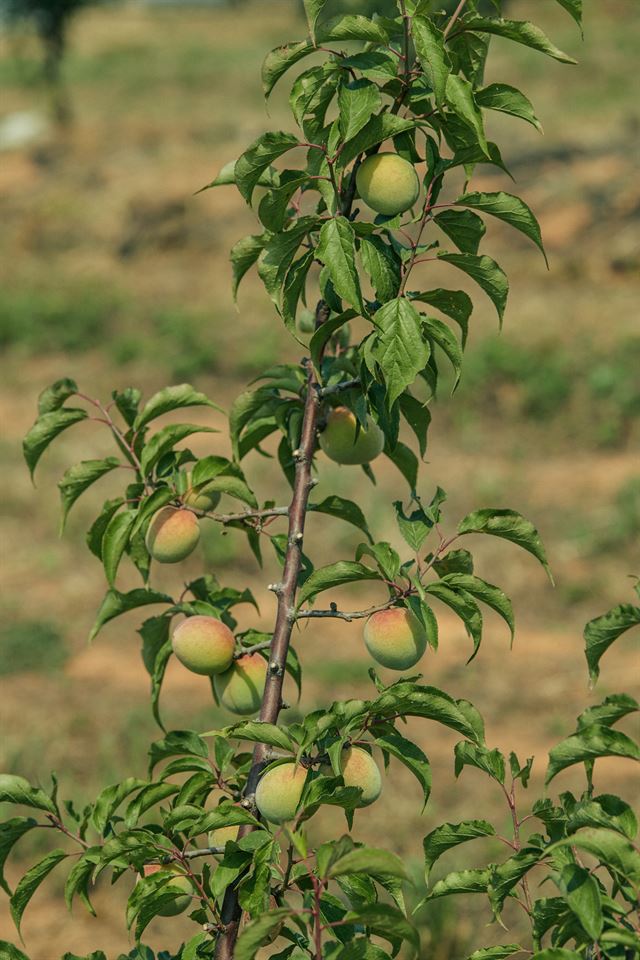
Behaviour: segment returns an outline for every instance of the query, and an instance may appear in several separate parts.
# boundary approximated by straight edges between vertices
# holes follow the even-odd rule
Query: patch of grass
[[[6,290],[0,294],[0,347],[6,348],[11,347],[18,348],[30,355],[45,355],[54,351],[81,352],[92,348],[106,340],[113,329],[115,320],[121,308],[121,301],[116,295],[102,287],[92,285],[81,289],[59,290],[24,289],[15,291]]]
[[[0,628],[0,675],[5,676],[30,671],[44,673],[61,668],[67,658],[67,652],[64,640],[56,626],[45,621],[25,620]]]

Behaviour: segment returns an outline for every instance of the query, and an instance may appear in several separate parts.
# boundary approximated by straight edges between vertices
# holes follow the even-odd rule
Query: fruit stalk
[[[277,722],[282,703],[282,690],[286,662],[295,616],[295,598],[301,563],[303,537],[309,496],[312,485],[311,468],[316,445],[317,428],[321,398],[319,385],[311,362],[307,361],[307,388],[300,444],[294,454],[296,461],[293,494],[289,509],[288,540],[282,579],[275,591],[278,598],[277,616],[270,648],[267,676],[259,719],[273,724]],[[221,913],[221,931],[216,946],[215,960],[231,960],[239,930],[241,914],[236,887],[230,885],[226,890]],[[266,758],[268,747],[258,743],[254,750],[252,767],[247,780],[245,799],[254,795]],[[327,306],[321,300],[316,310],[316,325],[320,325],[328,316]],[[250,826],[240,828],[239,837],[251,831]]]

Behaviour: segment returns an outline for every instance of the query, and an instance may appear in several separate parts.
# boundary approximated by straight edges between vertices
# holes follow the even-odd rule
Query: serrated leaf
[[[299,42],[289,43],[272,49],[267,55],[262,66],[262,81],[264,97],[268,99],[277,82],[288,70],[302,59],[310,54],[316,52],[316,47],[309,39]]]
[[[120,465],[120,461],[115,457],[108,457],[100,460],[85,460],[69,468],[58,483],[60,493],[62,510],[61,527],[61,533],[64,528],[69,511],[78,498],[96,481]]]
[[[443,579],[427,584],[425,589],[428,594],[436,597],[454,611],[463,622],[467,633],[473,642],[473,651],[468,663],[476,656],[481,642],[483,622],[482,614],[478,605],[472,596],[463,589],[450,587]]]
[[[386,244],[382,238],[376,235],[369,237],[361,237],[360,242],[360,255],[364,269],[370,280],[375,293],[378,300],[383,303],[397,296],[400,283],[400,265],[390,246]]]
[[[428,428],[431,422],[431,414],[428,407],[424,403],[405,391],[399,398],[399,404],[401,413],[418,441],[421,457],[425,456],[427,445],[427,434]]]
[[[349,583],[367,580],[380,580],[379,572],[363,564],[352,561],[338,561],[315,570],[304,583],[298,593],[297,602],[298,609],[306,602],[314,599],[320,592]]]
[[[98,833],[103,833],[109,821],[122,802],[132,793],[147,786],[149,782],[131,777],[106,788],[100,793],[95,802],[91,816],[91,821]]]
[[[37,465],[42,455],[52,441],[65,430],[88,417],[87,413],[84,409],[63,407],[40,415],[27,434],[23,442],[23,453],[32,479]]]
[[[433,720],[455,730],[477,743],[482,743],[484,735],[482,719],[477,711],[468,701],[455,700],[442,691],[434,687],[424,686],[408,681],[401,681],[383,692],[372,703],[369,711],[371,716],[386,718],[398,715],[417,716]]]
[[[522,952],[522,947],[517,944],[507,944],[484,948],[474,951],[466,960],[504,960],[516,953]]]
[[[585,709],[577,718],[577,730],[580,731],[593,724],[598,724],[611,727],[621,719],[631,713],[638,712],[640,705],[634,698],[626,694],[614,694],[607,697],[599,704],[593,705]]]
[[[357,40],[374,43],[388,43],[388,35],[378,20],[373,20],[368,17],[360,15],[343,15],[333,17],[316,25],[316,38],[320,43],[332,40]]]
[[[382,750],[387,752],[403,763],[419,782],[423,792],[423,811],[431,792],[431,771],[428,758],[418,745],[404,737],[395,730],[381,734],[374,730],[373,733],[375,742]]]
[[[69,856],[62,850],[54,850],[48,854],[34,866],[27,871],[18,884],[10,900],[10,907],[11,915],[17,930],[19,931],[23,914],[33,895],[40,885],[58,864]]]
[[[472,16],[462,22],[462,29],[497,35],[516,42],[543,53],[563,63],[570,64],[575,64],[576,60],[567,55],[553,44],[540,28],[530,22]]]
[[[135,589],[125,593],[112,589],[107,592],[99,610],[97,617],[89,637],[90,642],[94,639],[104,624],[118,616],[129,611],[146,605],[160,603],[169,604],[173,602],[171,597],[158,591],[147,589]]]
[[[224,730],[224,736],[270,745],[291,752],[295,752],[295,745],[286,730],[281,727],[271,723],[261,721],[245,720],[234,724]],[[211,731],[203,736],[215,735],[217,731]]]
[[[290,911],[286,908],[279,908],[267,912],[245,925],[236,943],[234,953],[234,960],[253,960],[261,946],[265,943],[272,933],[280,926],[284,919],[290,915]]]
[[[136,511],[128,510],[124,512],[115,514],[110,521],[104,533],[101,549],[102,557],[105,573],[109,586],[113,587],[118,568],[123,555],[128,545],[131,531],[136,519]]]
[[[328,515],[342,520],[353,525],[363,532],[371,543],[373,540],[366,519],[360,507],[352,501],[335,495],[325,498],[321,503],[313,503],[308,506],[309,511]]]
[[[447,324],[437,318],[429,317],[423,317],[423,327],[426,331],[431,339],[440,347],[447,357],[453,368],[455,376],[453,390],[455,391],[460,378],[462,366],[462,349],[453,333]]]
[[[371,117],[381,106],[381,97],[377,86],[369,80],[362,78],[353,81],[347,85],[341,85],[338,91],[338,102],[340,131],[344,142],[352,139],[367,124]]]
[[[459,894],[486,893],[488,889],[490,873],[488,869],[468,869],[470,870],[455,871],[448,874],[443,878],[436,882],[426,897],[428,901],[446,896]]]
[[[637,835],[638,827],[638,821],[634,812],[628,804],[615,795],[603,794],[590,799],[583,799],[571,809],[567,823],[567,832],[571,833],[583,827],[601,827],[618,830],[631,840]]]
[[[588,870],[574,863],[565,865],[557,877],[556,883],[573,914],[577,917],[581,925],[590,938],[597,941],[602,931],[603,925],[602,899],[598,883]]]
[[[504,83],[493,83],[475,92],[476,103],[481,107],[505,113],[522,119],[533,125],[538,131],[542,132],[541,124],[535,114],[532,104],[526,96],[516,88]]]
[[[400,532],[403,538],[410,547],[416,553],[420,550],[424,541],[433,527],[433,524],[429,521],[421,507],[415,510],[407,517],[405,514],[402,501],[394,501],[393,503],[396,513],[396,518]]]
[[[36,819],[29,817],[16,817],[4,821],[0,823],[0,886],[10,897],[11,891],[4,877],[4,865],[15,843],[26,833],[38,825]]]
[[[410,298],[429,304],[451,318],[460,326],[462,333],[462,347],[465,348],[468,330],[468,322],[473,309],[473,304],[470,297],[463,291],[438,288],[427,292],[410,294]]]
[[[328,872],[328,877],[332,878],[357,873],[390,875],[403,879],[408,879],[406,868],[401,858],[386,850],[368,847],[361,847],[348,852],[333,863]]]
[[[222,408],[212,401],[203,393],[196,391],[190,384],[184,383],[164,388],[152,396],[146,404],[134,422],[134,429],[138,431],[154,419],[164,414],[188,407],[199,406],[207,406],[222,412]]]
[[[632,739],[621,732],[608,727],[594,724],[565,739],[550,750],[549,761],[545,783],[549,783],[557,774],[568,767],[578,763],[591,762],[600,757],[616,756],[640,761],[640,748]]]
[[[435,215],[434,220],[440,228],[455,244],[461,252],[466,253],[476,254],[481,240],[487,230],[481,218],[469,211],[445,210]]]
[[[423,844],[425,863],[425,879],[428,881],[432,867],[445,852],[463,843],[476,838],[491,836],[495,836],[495,830],[491,824],[484,820],[469,820],[458,823],[446,823],[436,828],[424,837]]]
[[[578,26],[582,29],[582,0],[556,0],[570,15],[574,20]]]
[[[40,416],[60,409],[69,398],[78,392],[77,384],[73,379],[67,378],[63,378],[58,380],[41,392],[38,398],[38,412]]]
[[[0,940],[0,956],[5,960],[29,960],[26,954],[19,949],[13,944],[3,940]]]
[[[547,848],[546,853],[550,854],[563,847],[570,846],[587,852],[624,877],[635,887],[640,887],[640,853],[627,838],[612,830],[593,828],[587,828],[558,841]]]
[[[640,625],[640,607],[630,604],[620,604],[604,614],[589,621],[584,628],[585,654],[592,683],[597,680],[600,672],[599,663],[601,658],[612,643],[628,630],[635,626]]]
[[[509,289],[509,284],[505,273],[494,260],[485,255],[480,256],[462,253],[456,254],[442,252],[438,254],[439,259],[451,264],[464,272],[474,280],[484,291],[491,300],[495,307],[501,325],[503,320]]]
[[[474,132],[479,148],[485,156],[489,157],[489,148],[484,129],[482,114],[475,101],[472,84],[464,78],[450,73],[446,80],[445,98],[448,106],[464,124]]]
[[[389,113],[382,113],[372,118],[355,137],[346,143],[340,154],[340,166],[346,166],[361,154],[379,143],[415,128],[417,123],[413,120],[404,119]]]
[[[514,638],[515,624],[512,604],[504,592],[498,587],[470,574],[462,573],[451,573],[443,576],[442,581],[455,588],[461,588],[478,600],[482,601],[493,609],[508,625],[512,643]]]
[[[429,358],[430,352],[428,343],[422,334],[422,319],[408,299],[401,297],[389,301],[377,310],[373,317],[377,334],[372,353],[380,367],[385,380],[387,391],[387,404],[389,409],[406,388],[413,383],[417,375],[425,366]]]
[[[458,525],[458,533],[462,535],[473,533],[481,533],[496,536],[510,541],[523,548],[537,558],[551,577],[543,545],[538,532],[531,522],[515,511],[507,509],[495,509],[489,508],[479,510],[467,515]]]
[[[431,87],[434,92],[436,103],[440,107],[444,101],[447,79],[450,73],[450,63],[446,52],[443,34],[427,16],[415,16],[412,21],[412,34],[417,56]]]
[[[501,191],[492,193],[473,192],[464,194],[455,201],[456,204],[490,214],[507,223],[524,234],[535,243],[542,253],[548,266],[546,255],[544,250],[539,223],[525,202],[513,195]]]
[[[411,491],[415,491],[419,466],[418,459],[410,448],[399,440],[393,448],[387,443],[384,450],[384,454],[391,460],[401,473],[407,482]]]
[[[56,814],[56,807],[52,800],[42,789],[33,787],[24,777],[1,773],[0,778],[0,802],[15,803]]]
[[[454,773],[457,778],[465,766],[472,766],[486,773],[501,784],[505,782],[505,766],[504,757],[498,749],[490,750],[483,746],[464,741],[457,743],[454,749],[455,761]]]
[[[79,896],[91,914],[97,916],[90,900],[88,889],[97,865],[100,860],[102,851],[98,845],[83,852],[72,868],[65,883],[64,892],[65,904],[71,912],[75,896]]]
[[[362,313],[364,308],[358,275],[355,264],[355,233],[353,227],[346,218],[340,216],[331,218],[322,225],[315,253],[318,260],[325,265],[337,294]]]
[[[316,23],[323,8],[326,4],[328,0],[303,0],[304,9],[305,11],[311,36],[314,37]]]
[[[380,902],[375,904],[361,906],[347,913],[343,919],[347,922],[353,922],[365,925],[371,933],[384,938],[394,944],[404,940],[411,949],[411,956],[417,955],[419,950],[419,936],[416,929],[399,909],[388,904]]]
[[[179,442],[196,433],[218,433],[216,429],[202,425],[188,424],[168,424],[152,436],[143,449],[140,459],[142,470],[145,477],[149,475],[160,458],[172,449]]]
[[[250,206],[254,189],[264,171],[277,159],[285,153],[297,146],[299,142],[297,136],[281,131],[271,131],[263,134],[255,140],[236,162],[235,167],[235,181],[238,189],[245,200]]]
[[[230,251],[233,278],[232,291],[234,302],[237,302],[237,294],[240,282],[251,267],[255,264],[263,250],[265,239],[263,235],[248,235],[237,241]]]

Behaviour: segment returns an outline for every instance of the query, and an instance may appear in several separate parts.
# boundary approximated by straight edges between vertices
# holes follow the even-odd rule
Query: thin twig
[[[466,4],[466,0],[460,0],[458,5],[445,29],[443,33],[443,39],[446,40],[450,33],[452,28],[456,22],[463,11]]]

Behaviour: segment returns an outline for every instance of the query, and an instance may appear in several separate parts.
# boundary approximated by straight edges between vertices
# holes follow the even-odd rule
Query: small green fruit
[[[402,607],[394,607],[374,614],[367,621],[364,628],[364,638],[367,649],[374,660],[383,666],[395,670],[405,670],[414,666],[424,654],[427,646],[427,637],[424,627],[417,618],[409,609]]]
[[[151,519],[146,536],[146,545],[151,557],[161,563],[176,563],[184,559],[192,553],[198,543],[200,535],[200,530],[197,517],[189,510],[166,506],[157,511]]]
[[[329,413],[326,427],[319,437],[320,447],[332,461],[345,465],[356,465],[368,463],[377,457],[383,450],[385,441],[383,431],[370,419],[368,425],[357,433],[357,423],[355,415],[346,407],[337,407]]]
[[[194,509],[206,512],[214,511],[219,504],[221,496],[220,492],[213,488],[213,481],[206,483],[195,488],[192,487],[192,475],[190,471],[187,474],[188,489],[183,499],[184,504]]]
[[[166,904],[158,911],[158,915],[165,917],[173,917],[183,912],[192,904],[194,892],[192,884],[188,877],[170,865],[146,864],[143,868],[144,877],[159,873],[165,873],[171,876],[166,886],[176,887],[184,892],[185,896],[177,896]]]
[[[231,712],[243,716],[255,714],[260,709],[266,678],[266,662],[258,653],[241,656],[226,672],[214,676],[214,689],[221,704]]]
[[[378,153],[367,158],[358,169],[356,176],[356,183],[359,194],[368,206],[378,213],[388,216],[393,216],[409,209],[416,203],[420,192],[420,183],[414,167],[406,160],[396,154],[388,153]]]
[[[188,669],[197,674],[211,676],[228,670],[232,663],[235,649],[235,640],[232,632],[224,623],[215,617],[205,616],[191,616],[180,623],[173,633],[172,646],[177,659]]]
[[[260,780],[257,787],[255,797],[256,806],[263,818],[274,824],[281,824],[294,818],[298,808],[307,777],[307,770],[301,766],[292,761],[283,763],[267,771]]]
[[[208,834],[208,845],[211,847],[225,847],[227,842],[237,840],[239,828],[238,826],[228,826],[226,827],[221,827],[211,831]]]
[[[341,769],[345,786],[359,788],[363,791],[358,807],[364,807],[374,802],[380,795],[382,788],[381,774],[377,765],[369,753],[364,749],[357,747],[350,747],[341,754]]]
[[[316,320],[315,313],[307,309],[302,309],[298,317],[298,328],[301,333],[310,334],[314,333],[316,328]]]

